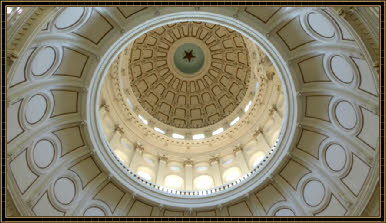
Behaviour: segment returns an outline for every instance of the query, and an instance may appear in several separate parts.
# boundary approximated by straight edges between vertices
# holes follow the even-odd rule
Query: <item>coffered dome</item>
[[[135,40],[130,51],[130,61],[128,65],[130,80],[130,86],[139,103],[151,116],[164,123],[175,127],[188,129],[205,127],[218,122],[232,113],[241,102],[246,93],[251,74],[251,70],[248,50],[244,38],[238,33],[222,26],[208,23],[192,22],[184,22],[171,24],[160,27],[145,34]]]
[[[256,168],[261,168],[273,151],[272,146],[277,144],[286,107],[280,80],[274,67],[264,52],[253,42],[239,33],[219,25],[197,22],[183,22],[168,24],[147,32],[129,44],[118,56],[109,69],[109,75],[104,81],[101,93],[101,106],[108,108],[109,114],[106,118],[105,112],[99,114],[103,129],[101,133],[108,139],[114,159],[130,170],[128,174],[138,175],[156,187],[165,187],[190,196],[196,193],[209,193],[212,189],[235,181],[250,174]],[[263,130],[268,141],[258,149],[250,149],[251,158],[243,158],[240,152],[242,146],[258,144],[256,138]],[[125,139],[125,143],[139,150],[146,159],[144,164],[134,159],[132,150],[122,149],[120,142],[114,139],[118,136]],[[208,168],[211,163],[221,161],[229,164],[224,164],[229,170],[222,175],[218,170],[214,171]],[[189,165],[197,166],[191,173],[198,176],[193,180],[183,179],[183,167]],[[156,156],[170,164],[169,168],[150,164],[155,162]],[[232,158],[236,152],[237,159]]]

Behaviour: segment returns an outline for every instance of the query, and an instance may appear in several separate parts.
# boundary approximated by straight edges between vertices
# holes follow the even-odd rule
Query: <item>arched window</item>
[[[213,178],[210,176],[206,175],[202,175],[197,177],[194,179],[194,187],[197,189],[207,189],[213,187],[214,183],[213,182]]]
[[[124,152],[120,150],[116,150],[115,153],[122,162],[123,164],[127,165],[128,163],[128,157],[127,153]]]
[[[127,139],[123,138],[121,140],[121,144],[123,148],[129,150],[133,147],[132,143],[130,143]]]
[[[139,167],[137,170],[137,174],[141,177],[149,181],[151,181],[152,177],[151,176],[151,170],[149,168],[143,167]]]
[[[164,182],[164,186],[168,188],[175,189],[181,189],[182,185],[183,187],[184,180],[180,177],[176,175],[169,175],[165,177]]]
[[[265,155],[265,153],[263,151],[259,151],[257,152],[252,156],[250,161],[251,163],[253,168],[254,168],[264,159]]]
[[[223,177],[226,182],[228,182],[233,181],[241,177],[241,172],[240,168],[236,167],[232,167],[228,169],[224,172]]]

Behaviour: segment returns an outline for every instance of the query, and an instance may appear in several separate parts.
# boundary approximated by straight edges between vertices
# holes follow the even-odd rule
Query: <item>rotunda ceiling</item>
[[[105,118],[101,115],[101,121],[103,125],[103,134],[107,137],[119,128],[124,136],[133,144],[139,143],[143,145],[146,151],[156,156],[166,156],[170,159],[182,162],[187,159],[207,162],[210,158],[229,155],[236,146],[248,144],[258,129],[265,129],[272,134],[272,138],[276,138],[281,126],[281,121],[285,108],[281,82],[271,61],[261,49],[249,39],[234,31],[219,25],[197,22],[184,22],[169,24],[149,31],[127,45],[114,61],[108,71],[110,75],[104,80],[100,101],[101,105],[109,107],[109,115]],[[212,34],[221,36],[224,40],[208,46],[201,39],[209,39],[212,37],[183,37],[183,32],[179,37],[168,49],[173,53],[160,53],[159,49],[167,46],[159,36],[159,32],[164,34],[173,27],[177,30],[186,28],[188,34],[194,31],[201,33],[210,26],[214,30]],[[249,60],[239,64],[226,59],[223,61],[215,58],[224,58],[238,50],[241,58]],[[156,115],[171,114],[176,121],[180,120],[179,128],[171,124],[159,120]],[[209,126],[190,128],[181,123],[198,123],[199,120],[214,121]],[[235,47],[234,51],[218,50],[219,45],[223,47],[228,40],[232,40]],[[193,63],[198,58],[204,60],[201,68],[195,65],[190,66],[189,58]],[[280,110],[280,117],[272,121],[271,115],[274,108]],[[210,118],[219,117],[220,113],[224,115],[223,119],[216,122]],[[149,113],[149,109],[157,108],[159,112]],[[226,110],[232,105],[238,105],[232,110]],[[198,72],[189,73],[195,66]],[[240,77],[241,71],[249,75]],[[237,102],[231,102],[232,96]],[[148,45],[149,40],[153,46]],[[224,109],[219,112],[218,108]],[[164,56],[154,56],[160,54]]]
[[[146,181],[156,188],[160,187],[193,197],[196,193],[209,193],[212,189],[219,193],[219,187],[226,184],[231,185],[238,180],[244,180],[257,173],[257,169],[262,169],[275,150],[286,110],[285,101],[280,80],[272,63],[261,49],[251,40],[237,32],[219,25],[194,21],[168,24],[149,31],[130,42],[114,61],[108,71],[110,75],[104,80],[100,102],[103,107],[108,107],[108,115],[100,114],[103,132],[110,145],[106,150],[116,162],[128,170],[126,174]],[[208,167],[215,160],[222,161],[228,170],[214,180]],[[193,172],[199,175],[190,183],[181,177],[182,169],[181,165],[198,165]],[[243,146],[255,147],[260,143],[260,149],[251,149],[249,153],[251,157],[242,158],[240,151]],[[169,167],[152,166],[156,157],[167,160]],[[140,152],[144,158],[144,162],[134,159],[133,150]],[[126,145],[124,150],[119,138],[124,138]],[[153,176],[165,174],[165,181]],[[260,140],[266,138],[267,142],[258,142],[257,136]],[[258,136],[264,131],[265,136]]]
[[[216,24],[193,22],[183,22],[163,26],[144,34],[133,42],[129,66],[131,87],[141,106],[150,114],[158,120],[168,125],[187,129],[204,127],[216,123],[231,114],[240,103],[246,93],[251,74],[248,50],[243,37],[237,32]]]
[[[354,28],[333,8],[257,7],[234,8],[230,7],[203,7],[199,12],[193,7],[164,8],[160,9],[137,7],[65,8],[25,7],[20,21],[27,21],[28,26],[22,26],[16,21],[9,31],[16,34],[7,40],[11,54],[7,74],[7,189],[21,215],[44,216],[99,215],[136,216],[248,216],[283,215],[342,216],[361,215],[372,196],[380,194],[375,189],[379,183],[379,98],[380,94],[378,74],[361,35],[355,29],[364,29],[362,20],[351,18],[351,23],[359,24]],[[246,92],[238,106],[226,117],[204,127],[177,127],[165,121],[152,120],[153,115],[145,110],[145,106],[133,99],[140,98],[134,93],[129,68],[134,37],[161,25],[173,30],[170,22],[200,20],[223,25],[239,31],[261,46],[275,65],[277,72],[263,54],[244,38],[251,72]],[[200,41],[175,43],[175,53],[166,54],[166,63],[174,80],[198,83],[209,71],[215,58],[209,56]],[[186,139],[174,139],[166,130],[166,125]],[[188,134],[204,133],[204,139],[188,138]],[[282,122],[284,130],[282,135],[278,130]],[[212,134],[223,127],[223,132]],[[149,84],[152,93],[155,88]],[[173,89],[173,81],[168,88]]]

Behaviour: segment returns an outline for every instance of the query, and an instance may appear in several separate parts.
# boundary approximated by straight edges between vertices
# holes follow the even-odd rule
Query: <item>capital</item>
[[[121,134],[125,133],[124,132],[123,128],[122,127],[118,125],[117,127],[116,125],[115,131],[120,133]]]
[[[188,165],[192,166],[193,165],[193,161],[190,159],[188,159],[184,161],[184,164],[185,166]]]
[[[214,157],[212,158],[208,161],[212,164],[214,162],[218,163],[219,162],[219,158],[218,157]]]
[[[164,156],[159,157],[159,160],[162,161],[167,162],[168,160],[168,158]]]
[[[255,131],[253,136],[256,137],[261,134],[263,134],[263,131],[260,129],[259,129]]]
[[[110,106],[106,104],[105,103],[102,107],[108,112],[110,111]]]
[[[275,105],[271,105],[273,106],[269,109],[269,114],[270,116],[274,114],[276,111],[277,113],[277,109]]]
[[[138,142],[135,146],[135,149],[140,152],[143,152],[144,151],[144,147],[140,144]]]
[[[238,145],[234,148],[236,149],[233,149],[233,152],[236,153],[243,150],[243,149],[242,145]]]

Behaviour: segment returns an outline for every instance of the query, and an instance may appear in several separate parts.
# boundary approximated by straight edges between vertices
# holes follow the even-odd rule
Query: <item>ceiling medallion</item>
[[[197,73],[202,67],[204,63],[205,59],[204,53],[203,52],[200,47],[194,44],[190,43],[185,43],[180,46],[179,46],[174,54],[174,62],[176,67],[182,72],[186,74],[188,74]]]
[[[202,40],[192,37],[183,37],[172,44],[168,52],[167,61],[168,66],[171,72],[176,75],[181,79],[189,81],[202,79],[205,74],[208,73],[209,68],[212,61],[211,58],[211,52],[207,45]]]

